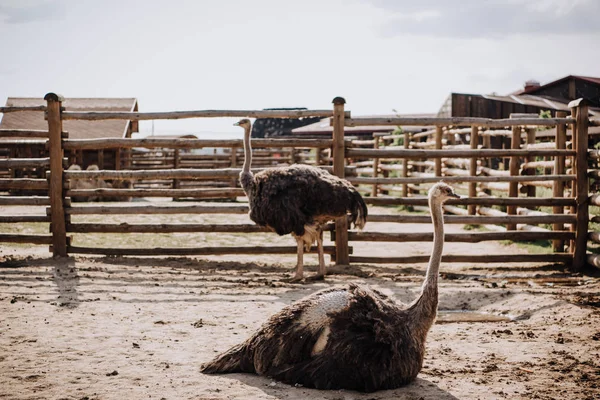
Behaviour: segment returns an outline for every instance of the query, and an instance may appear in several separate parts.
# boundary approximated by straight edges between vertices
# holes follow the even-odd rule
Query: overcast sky
[[[300,0],[296,1],[268,0],[0,0],[0,103],[8,97],[41,97],[50,90],[68,97],[137,97],[141,111],[159,111],[216,109],[260,109],[270,107],[330,108],[333,97],[342,96],[347,100],[347,108],[355,115],[428,112],[437,112],[450,92],[506,94],[520,88],[528,78],[545,83],[570,74],[600,77],[600,0]],[[156,121],[155,131],[195,131],[236,132],[231,119]],[[145,122],[141,130],[149,130],[151,125]]]

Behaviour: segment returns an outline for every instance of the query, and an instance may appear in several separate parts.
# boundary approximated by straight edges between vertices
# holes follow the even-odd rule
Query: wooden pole
[[[478,127],[474,126],[471,129],[470,148],[477,151],[479,139],[479,131]],[[470,160],[470,169],[469,174],[473,177],[477,175],[477,158],[473,156]],[[469,197],[477,197],[477,183],[472,181],[469,185]],[[476,205],[468,205],[468,215],[476,215]]]
[[[578,271],[584,268],[586,264],[589,215],[589,182],[587,174],[588,162],[587,163],[588,133],[588,105],[586,100],[582,99],[578,99],[571,102],[568,107],[577,107],[576,126],[576,148],[577,153],[575,162],[576,180],[576,189],[577,219],[572,270]]]
[[[566,125],[564,124],[557,125],[555,139],[556,149],[566,149]],[[554,162],[554,174],[565,174],[565,156],[556,156]],[[561,181],[555,181],[553,184],[553,197],[564,197],[564,189],[565,183]],[[555,240],[553,243],[553,252],[564,252],[564,242],[560,240]],[[553,206],[553,214],[563,214],[565,209],[561,206]],[[560,223],[553,223],[553,230],[558,231],[564,230],[564,225]],[[556,111],[556,118],[566,118],[567,113],[563,111]]]
[[[62,122],[61,115],[63,97],[49,92],[44,98],[47,102],[47,117],[49,136],[50,178],[50,188],[49,192],[51,213],[51,223],[50,227],[52,235],[52,249],[53,255],[63,257],[67,256],[67,242],[64,207],[63,200],[63,158],[64,154],[61,135],[62,129]]]
[[[442,148],[442,139],[443,131],[442,126],[438,126],[436,127],[435,138],[435,149],[437,150],[441,150]],[[442,162],[441,158],[436,158],[434,161],[434,168],[435,176],[440,177],[442,176]]]
[[[516,150],[520,149],[521,135],[521,128],[518,126],[514,126],[512,130],[511,150]],[[519,171],[519,156],[511,156],[509,166],[510,176],[517,176]],[[518,197],[518,182],[509,182],[509,197]],[[507,211],[509,215],[516,215],[516,206],[508,206]],[[512,230],[516,230],[516,224],[508,224],[506,228],[510,231]]]
[[[571,149],[576,150],[577,148],[577,141],[578,137],[577,132],[577,125],[576,123],[572,125],[571,145]],[[569,190],[569,196],[576,200],[576,181],[570,183]],[[576,107],[571,107],[571,118],[576,120],[577,116],[578,108]],[[574,172],[576,172],[576,152],[571,159],[571,167]],[[575,241],[571,240],[568,247],[570,253],[574,254]],[[576,215],[577,213],[577,203],[575,200],[575,205],[570,207],[571,214]],[[576,223],[572,223],[574,224],[570,224],[570,231],[575,232],[576,228]]]
[[[345,159],[344,128],[345,118],[344,109],[345,99],[339,97],[333,98],[333,110],[333,174],[341,178],[345,178]],[[348,235],[348,224],[346,216],[337,219],[335,223],[336,265],[349,265]]]
[[[372,174],[374,178],[377,178],[378,174],[379,164],[379,157],[378,159],[377,157],[373,159],[373,174]],[[377,197],[378,193],[378,185],[379,184],[375,183],[372,186],[372,197]],[[374,140],[373,148],[378,149],[379,145],[380,137],[375,135]]]
[[[527,148],[535,144],[536,140],[536,128],[526,128],[527,139],[526,140],[527,144]],[[527,193],[527,197],[536,197],[536,187],[532,185],[526,186]],[[522,173],[525,175],[536,175],[535,169],[527,169]],[[535,161],[535,157],[531,156],[525,156],[525,162],[531,162]]]
[[[402,177],[404,178],[408,177],[408,171],[409,165],[408,160],[407,158],[403,158],[402,163]],[[409,133],[405,131],[404,134],[404,141],[403,146],[405,150],[409,149],[409,144],[410,138]],[[404,197],[408,197],[408,185],[403,183],[402,188],[402,196]]]
[[[180,149],[174,149],[173,156],[173,168],[175,169],[179,169],[180,167]],[[172,188],[175,189],[179,189],[180,187],[180,183],[178,179],[173,179],[172,184]]]

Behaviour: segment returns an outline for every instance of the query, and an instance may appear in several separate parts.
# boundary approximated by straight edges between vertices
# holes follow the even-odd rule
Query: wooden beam
[[[519,156],[571,156],[575,155],[575,151],[571,150],[558,150],[552,149],[532,150],[522,149],[518,150],[510,149],[489,149],[467,150],[432,150],[410,149],[346,149],[346,157],[357,157],[372,158],[376,157],[383,158],[395,158],[400,159],[404,158],[415,159],[456,158],[489,158]]]
[[[502,240],[521,241],[562,239],[566,240],[574,238],[573,232],[556,232],[550,231],[546,232],[528,231],[508,231],[502,232],[484,232],[462,233],[451,233],[445,234],[445,242],[455,242],[478,243],[484,241],[493,241]],[[429,232],[407,233],[403,232],[399,233],[379,232],[349,232],[349,241],[364,241],[387,242],[429,242],[433,240],[433,233]]]
[[[70,139],[64,140],[64,149],[69,150],[103,149],[112,148],[169,148],[192,149],[210,147],[239,147],[243,144],[241,139],[224,139],[220,140],[204,139],[168,139],[144,138],[140,139],[118,138],[101,138],[97,139]],[[253,139],[253,147],[260,148],[298,147],[311,148],[327,148],[332,146],[332,140],[326,139]]]
[[[247,205],[223,206],[201,206],[197,205],[187,206],[151,206],[147,205],[141,206],[131,206],[85,206],[66,208],[66,215],[93,215],[97,214],[108,215],[132,215],[165,214],[246,214],[250,211]]]
[[[575,199],[571,198],[518,198],[496,197],[477,197],[475,198],[469,197],[458,199],[450,199],[444,204],[461,205],[475,204],[480,205],[511,205],[527,207],[540,206],[552,206],[556,205],[571,206],[575,204]],[[367,204],[374,205],[413,205],[428,206],[428,201],[426,197],[384,197],[374,198],[366,197],[364,199]],[[598,195],[598,202],[600,206],[600,195]]]
[[[480,264],[495,263],[512,263],[535,262],[560,263],[570,263],[572,258],[570,254],[566,253],[555,253],[551,254],[529,254],[473,255],[459,255],[447,254],[442,256],[442,262],[447,263],[476,263]],[[386,264],[425,263],[429,261],[429,256],[421,255],[416,256],[390,257],[376,257],[350,256],[350,262],[354,263],[377,264]]]
[[[155,248],[151,249],[147,248],[99,248],[70,246],[68,248],[69,254],[97,254],[118,256],[121,255],[135,255],[142,256],[146,255],[167,256],[206,255],[243,254],[297,254],[297,246],[275,246],[221,247],[187,248]],[[335,254],[335,246],[324,246],[323,250],[325,254]],[[312,246],[310,253],[316,253],[316,246]]]
[[[50,205],[50,198],[46,196],[0,196],[0,206],[11,206],[15,205],[24,206],[29,206],[40,205],[45,206]]]
[[[588,106],[586,101],[580,101],[577,106],[576,127],[576,147],[577,154],[575,158],[575,170],[577,177],[576,184],[574,189],[577,207],[576,210],[577,219],[576,228],[576,236],[574,246],[573,264],[572,265],[573,270],[578,271],[584,268],[586,264],[587,244],[589,220],[589,180],[587,175],[588,171],[587,155],[588,145]]]
[[[341,178],[345,178],[345,152],[344,133],[345,117],[344,108],[345,100],[340,97],[333,98],[333,136],[332,140],[333,166],[333,174]],[[336,265],[349,265],[348,228],[348,222],[345,216],[336,219],[335,226],[335,231]]]
[[[0,137],[9,137],[32,138],[48,138],[50,133],[46,130],[42,130],[20,129],[0,129]]]
[[[67,244],[63,198],[63,162],[64,152],[62,146],[62,119],[61,115],[63,98],[53,93],[48,93],[44,98],[47,102],[47,117],[49,136],[48,146],[50,161],[50,186],[49,191],[51,215],[52,245],[53,255],[63,257],[67,256],[66,248]]]
[[[382,118],[376,117],[366,118],[347,118],[344,125],[350,127],[379,125],[388,126],[401,126],[405,125],[422,126],[428,126],[432,125],[439,126],[466,126],[503,127],[528,125],[537,126],[554,126],[558,124],[573,124],[574,120],[570,118],[564,118],[560,119],[556,118],[527,118],[505,119],[497,119],[464,117],[440,118],[406,117]]]

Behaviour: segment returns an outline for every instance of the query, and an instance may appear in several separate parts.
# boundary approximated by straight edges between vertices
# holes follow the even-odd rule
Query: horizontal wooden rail
[[[465,197],[460,199],[450,199],[444,204],[453,205],[511,205],[527,207],[540,206],[576,206],[575,198],[520,198],[498,197]],[[427,197],[391,197],[387,198],[383,197],[365,197],[364,199],[367,204],[376,205],[396,205],[425,206],[429,205]]]
[[[20,158],[0,159],[0,168],[27,168],[31,167],[36,168],[45,167],[49,167],[50,163],[50,159],[47,157],[45,158]]]
[[[147,256],[151,255],[162,256],[208,255],[247,254],[297,254],[297,246],[284,246],[226,247],[183,248],[155,248],[151,249],[147,248],[102,248],[86,247],[68,246],[66,251],[70,254],[93,254],[112,255],[116,256],[121,255],[130,255]],[[322,251],[326,254],[335,254],[335,246],[324,246]],[[316,253],[316,246],[311,249],[310,253]]]
[[[449,233],[445,235],[445,242],[458,242],[477,243],[483,241],[507,240],[518,241],[545,240],[557,239],[564,240],[571,240],[575,238],[575,232],[557,231],[542,232],[516,231],[507,231],[503,232],[485,232],[463,233]],[[390,242],[428,242],[433,240],[433,233],[429,232],[409,233],[394,233],[372,232],[348,232],[348,239],[351,241],[367,241]]]
[[[23,178],[0,178],[0,189],[12,189],[35,190],[47,190],[49,186],[47,179]]]
[[[0,196],[0,206],[31,206],[38,205],[45,206],[50,205],[50,201],[49,197],[45,196]]]
[[[206,198],[244,196],[246,195],[241,188],[214,189],[210,188],[202,189],[74,189],[66,190],[66,196],[75,197],[97,196],[102,197],[183,197]]]
[[[521,126],[525,125],[540,126],[554,126],[560,124],[573,124],[576,119],[568,118],[527,118],[505,119],[495,119],[467,117],[437,118],[407,117],[395,117],[393,118],[346,118],[344,122],[345,126],[350,127],[380,125],[399,126],[403,125],[422,126],[428,126],[432,125],[441,126],[446,126],[450,125],[459,126],[472,126],[495,127]]]
[[[444,223],[449,224],[471,224],[475,225],[488,224],[529,224],[533,225],[538,224],[567,223],[576,223],[576,215],[568,215],[558,214],[560,215],[532,216],[527,215],[509,216],[490,216],[462,215],[444,215]],[[371,214],[367,217],[369,222],[417,223],[431,224],[431,217],[427,215],[410,215],[406,214],[390,215],[375,215]]]
[[[93,215],[97,214],[110,215],[164,214],[246,214],[249,210],[247,205],[223,206],[204,206],[195,205],[191,206],[86,206],[65,208],[66,215]]]
[[[558,263],[568,263],[572,261],[572,254],[566,253],[554,253],[552,254],[509,254],[493,255],[459,255],[447,254],[442,256],[442,262],[447,263],[480,263],[484,264],[491,263],[537,262]],[[387,257],[351,256],[349,261],[353,263],[386,264],[425,263],[429,261],[429,256],[423,255],[417,255],[415,256]]]
[[[0,137],[9,137],[32,138],[48,138],[50,133],[46,130],[38,130],[16,129],[0,129]]]
[[[220,233],[242,233],[273,232],[267,228],[259,226],[255,224],[127,224],[129,223],[112,224],[80,223],[76,224],[67,224],[67,232],[86,233],[167,233],[182,232],[193,233],[197,232]]]
[[[46,105],[41,105],[39,106],[8,106],[0,107],[0,113],[22,112],[33,111],[45,111],[46,109]]]
[[[173,119],[198,118],[225,118],[229,117],[240,118],[293,118],[316,117],[325,118],[333,116],[333,110],[197,110],[195,111],[150,112],[99,112],[77,111],[63,111],[62,116],[63,120],[107,120],[111,119],[134,120],[150,120]],[[351,112],[345,112],[345,115],[349,118]]]
[[[30,139],[0,139],[0,148],[16,149],[20,149],[24,148],[28,146],[35,146],[44,147],[48,145],[48,140]]]
[[[20,243],[43,244],[52,244],[52,235],[35,235],[31,234],[27,235],[23,234],[8,234],[0,233],[0,242]]]
[[[346,149],[346,157],[385,158],[395,158],[418,159],[424,158],[428,159],[435,158],[488,158],[518,156],[573,156],[577,153],[572,150],[568,150],[544,149],[540,150],[512,149],[489,149],[467,150],[432,150],[410,149]]]
[[[41,216],[23,215],[21,216],[0,216],[0,223],[41,223],[50,222],[50,216]]]
[[[68,150],[103,149],[112,148],[133,148],[137,147],[146,148],[180,148],[191,149],[211,147],[238,147],[242,146],[242,139],[236,139],[211,140],[207,139],[162,139],[150,138],[138,139],[116,138],[109,138],[107,139],[69,139],[63,141],[63,149]],[[282,148],[286,147],[303,148],[327,148],[332,146],[332,139],[253,139],[252,144],[253,148]]]
[[[385,178],[373,178],[365,177],[347,178],[347,180],[354,184],[412,184],[435,183],[442,181],[449,183],[454,182],[524,182],[547,181],[571,181],[575,179],[575,175],[531,175],[529,176],[452,176],[430,177]]]

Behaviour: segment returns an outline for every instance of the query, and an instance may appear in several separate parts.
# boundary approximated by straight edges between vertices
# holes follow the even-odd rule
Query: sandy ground
[[[294,256],[185,258],[76,257],[59,260],[51,259],[45,247],[0,246],[0,399],[318,399],[339,400],[362,399],[600,399],[600,278],[596,275],[569,274],[559,265],[486,265],[448,264],[442,266],[439,316],[429,335],[425,365],[416,382],[401,389],[364,394],[348,391],[321,391],[286,385],[264,377],[242,374],[207,376],[199,372],[200,364],[249,336],[271,314],[294,301],[322,288],[349,282],[365,283],[394,296],[399,302],[408,303],[417,295],[424,274],[425,264],[381,267],[363,265],[332,269],[326,281],[293,285],[285,282],[295,262]],[[355,254],[428,254],[430,244],[380,244],[357,246]],[[451,243],[447,253],[472,252],[483,254],[525,251],[519,247],[490,243],[462,245]],[[316,257],[309,255],[307,273],[315,273]],[[275,240],[278,244],[293,245],[290,237]],[[425,225],[408,226],[413,231],[430,229]],[[383,230],[383,226],[371,225],[372,230]],[[449,231],[459,231],[460,227],[448,226]]]

